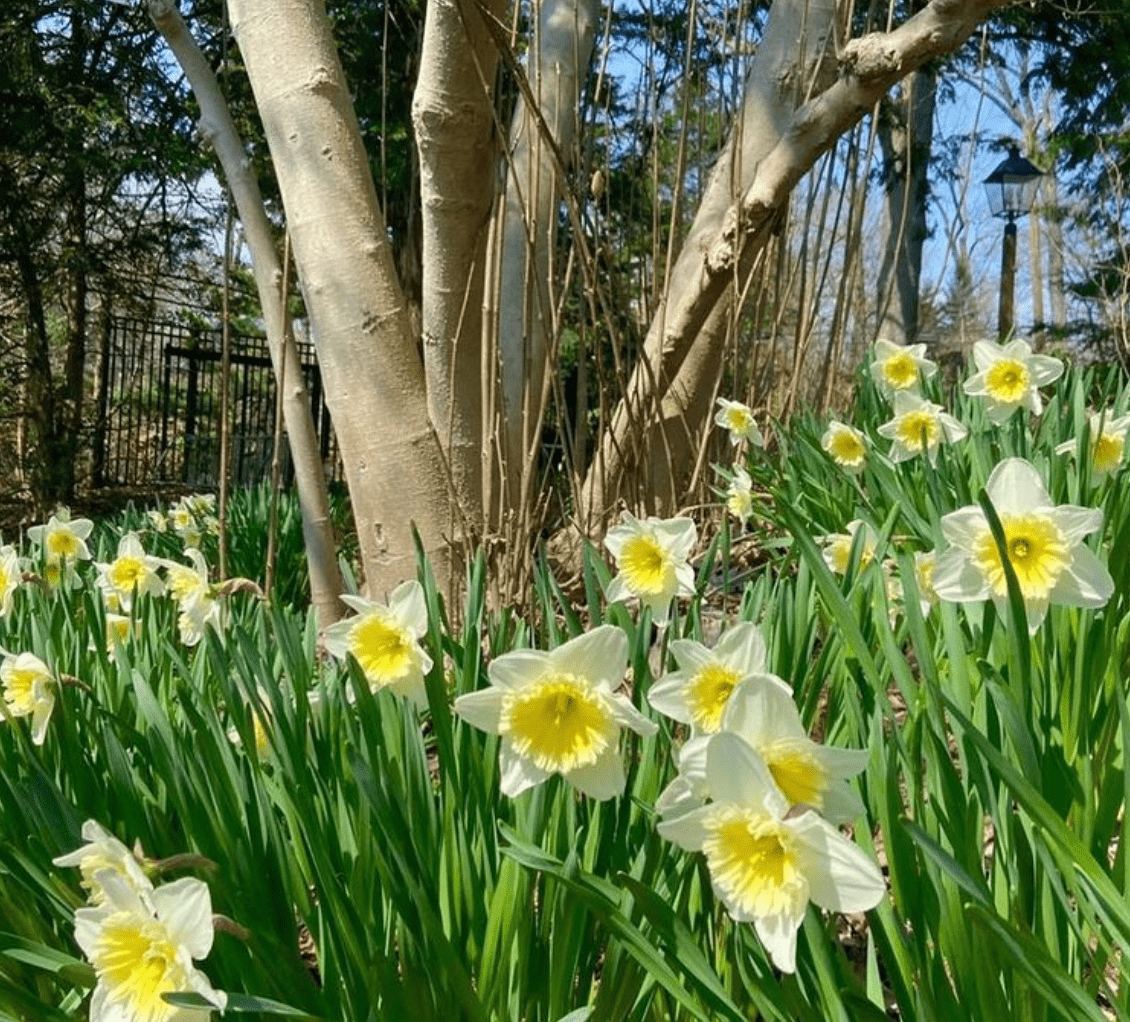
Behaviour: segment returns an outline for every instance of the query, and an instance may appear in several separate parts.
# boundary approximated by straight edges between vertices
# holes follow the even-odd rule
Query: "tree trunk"
[[[882,104],[878,135],[884,159],[885,211],[885,246],[878,281],[877,337],[901,345],[916,343],[919,329],[919,306],[923,243],[927,235],[928,170],[932,144],[937,81],[933,69],[915,71],[903,79],[895,93]]]
[[[420,68],[411,110],[420,162],[423,248],[422,335],[429,413],[449,463],[455,497],[472,535],[484,533],[482,450],[483,421],[480,387],[467,385],[481,374],[482,301],[485,273],[487,230],[497,171],[497,137],[494,131],[492,93],[499,54],[482,18],[503,16],[503,0],[491,0],[482,7],[456,0],[431,0],[427,8]]]
[[[189,32],[173,0],[150,0],[149,12],[188,79],[201,111],[200,134],[216,153],[238,212],[250,253],[294,469],[310,577],[311,600],[321,628],[341,618],[344,608],[338,598],[344,587],[338,566],[324,471],[300,358],[285,308],[286,297],[282,292],[283,275],[259,187],[213,72]]]
[[[501,407],[504,463],[502,507],[524,509],[529,501],[544,410],[549,340],[555,333],[553,260],[558,208],[563,192],[553,149],[568,163],[577,134],[580,91],[591,56],[599,4],[594,0],[545,0],[537,4],[537,25],[526,76],[540,117],[531,110],[525,96],[520,98],[512,121],[502,222],[496,258],[499,266],[497,337],[501,374]]]
[[[411,332],[360,134],[322,0],[274,0],[269,4],[230,0],[231,19],[263,123],[288,221],[298,271],[352,501],[368,591],[373,597],[415,574],[414,525],[442,587],[453,585],[448,539],[454,530],[448,478],[438,439],[428,418],[423,368]]]

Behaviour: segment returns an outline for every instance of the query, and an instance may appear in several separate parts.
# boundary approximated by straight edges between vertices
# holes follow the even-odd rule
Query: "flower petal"
[[[488,675],[491,682],[496,688],[511,690],[520,689],[542,677],[551,667],[549,654],[543,651],[528,649],[517,649],[501,655],[491,662],[488,669]]]
[[[499,734],[503,699],[503,692],[499,689],[493,687],[461,695],[455,699],[453,707],[456,714],[469,724],[488,733]]]
[[[415,638],[419,638],[426,633],[428,625],[426,599],[422,585],[416,579],[410,579],[398,586],[388,597],[388,606],[405,628],[411,631]]]
[[[158,915],[166,925],[171,938],[186,948],[193,959],[203,959],[210,952],[214,935],[210,892],[207,884],[195,878],[185,877],[156,888],[152,891],[152,899]]]
[[[723,732],[711,736],[707,751],[707,788],[714,802],[733,804],[766,812],[778,820],[788,810],[788,804],[776,785],[767,767],[753,748],[737,735]]]
[[[938,556],[933,573],[933,588],[939,599],[949,602],[969,602],[985,600],[989,595],[989,583],[985,576],[973,565],[960,548],[951,547]]]
[[[785,823],[798,839],[798,853],[803,863],[802,868],[810,884],[810,899],[819,906],[833,911],[860,912],[875,908],[886,892],[886,884],[878,866],[855,844],[843,836],[815,812],[808,812]]]
[[[795,960],[797,935],[807,909],[807,903],[803,903],[795,912],[782,912],[769,916],[759,917],[753,920],[758,936],[776,967],[784,973],[795,973]]]
[[[549,652],[548,656],[554,669],[585,678],[598,685],[611,689],[618,687],[623,681],[627,666],[628,652],[628,640],[623,630],[614,625],[602,625],[573,639]]]
[[[530,760],[516,754],[508,738],[503,738],[499,755],[500,779],[500,792],[513,799],[525,791],[543,782],[550,776],[549,772],[541,769]]]
[[[772,742],[784,739],[808,739],[793,698],[777,686],[765,684],[745,684],[737,687],[731,695],[722,718],[723,729],[738,735],[755,750]]]
[[[986,491],[996,510],[1000,512],[1023,513],[1034,509],[1052,507],[1053,503],[1037,470],[1026,460],[1019,458],[1006,458],[995,467],[986,484]]]
[[[620,795],[624,792],[626,781],[622,763],[616,746],[611,746],[590,765],[579,767],[563,775],[567,781],[584,794],[592,798],[603,801]]]
[[[726,664],[744,674],[765,672],[767,658],[767,649],[759,628],[751,622],[739,622],[723,633],[715,645],[714,654]]]
[[[664,820],[657,825],[657,831],[661,836],[688,851],[699,851],[708,835],[707,821],[715,810],[710,806],[701,806],[668,820]]]

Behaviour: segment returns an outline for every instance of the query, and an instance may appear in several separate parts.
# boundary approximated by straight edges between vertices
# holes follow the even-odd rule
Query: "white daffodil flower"
[[[716,400],[719,408],[714,420],[715,424],[728,430],[731,443],[735,445],[745,441],[754,446],[764,447],[764,439],[756,423],[751,409],[743,403],[720,397]]]
[[[652,685],[647,694],[648,703],[657,711],[677,721],[691,725],[696,734],[709,734],[721,729],[723,715],[729,700],[740,686],[767,684],[779,687],[789,695],[792,689],[766,670],[766,647],[757,626],[743,621],[728,629],[711,649],[692,639],[677,639],[670,644],[670,650],[679,666],[678,670],[665,674]]]
[[[1091,473],[1093,477],[1101,478],[1116,470],[1122,463],[1126,445],[1127,436],[1130,432],[1130,414],[1111,419],[1106,413],[1100,412],[1091,414],[1089,422]],[[1075,454],[1079,444],[1073,439],[1055,447],[1056,454]]]
[[[501,655],[489,665],[490,688],[459,696],[453,705],[456,713],[473,726],[501,737],[500,754],[501,793],[513,798],[557,773],[581,792],[600,801],[622,794],[626,781],[618,747],[621,726],[647,737],[658,729],[637,710],[626,696],[615,691],[623,682],[629,647],[624,632],[612,625],[603,625],[547,652],[523,648]]]
[[[428,624],[424,588],[415,580],[409,580],[397,587],[390,596],[387,605],[350,595],[341,595],[342,601],[357,612],[357,616],[331,625],[324,632],[324,645],[333,656],[343,659],[350,653],[356,660],[374,692],[384,688],[411,700],[419,707],[427,706],[425,676],[434,663],[417,641],[426,633]]]
[[[170,508],[168,514],[168,523],[182,541],[186,548],[199,548],[203,533],[198,519],[197,498],[185,496]]]
[[[859,520],[854,520],[846,526],[847,532],[843,534],[830,534],[818,539],[823,545],[823,558],[830,570],[838,574],[845,574],[849,566],[851,552],[857,534],[862,528],[863,536],[859,562],[860,569],[866,567],[874,557],[878,538],[871,526]]]
[[[1037,470],[1024,459],[1010,458],[996,465],[985,487],[1003,526],[1007,556],[1015,573],[1027,613],[1029,628],[1033,634],[1042,622],[1050,603],[1097,609],[1105,604],[1113,593],[1113,581],[1107,569],[1083,543],[1083,537],[1101,527],[1102,511],[1071,505],[1054,506]],[[951,546],[937,558],[932,584],[939,598],[951,602],[972,602],[992,598],[1003,614],[1007,607],[1007,582],[1001,556],[982,508],[971,505],[942,517],[942,532]]]
[[[821,440],[822,448],[840,467],[850,474],[859,474],[865,466],[868,450],[867,440],[862,432],[837,420],[831,420]]]
[[[146,554],[136,533],[128,532],[120,540],[115,559],[108,563],[94,562],[99,571],[97,585],[102,591],[108,607],[112,610],[130,611],[134,597],[146,594],[159,595],[164,591],[164,585],[157,572],[161,564],[159,560]]]
[[[192,547],[187,547],[184,551],[185,556],[192,562],[191,566],[169,560],[160,561],[166,572],[166,591],[176,602],[180,609],[177,622],[179,635],[183,644],[187,646],[197,645],[203,637],[205,627],[210,624],[218,632],[222,632],[223,606],[215,597],[209,578],[207,562],[202,552]]]
[[[903,346],[884,339],[875,341],[870,371],[873,379],[883,394],[889,398],[899,392],[917,392],[922,379],[928,379],[936,373],[936,364],[925,357],[926,344]]]
[[[22,572],[19,555],[13,546],[8,545],[0,547],[0,617],[4,617],[11,613],[14,605],[14,595],[22,580]]]
[[[177,618],[177,630],[182,643],[189,647],[197,645],[203,638],[206,627],[210,625],[221,636],[224,629],[224,607],[221,601],[205,593],[188,602],[181,604],[183,608]]]
[[[52,859],[54,865],[64,867],[78,867],[82,875],[81,886],[87,891],[90,904],[94,906],[102,905],[106,900],[106,893],[97,878],[97,873],[109,870],[116,874],[129,886],[140,894],[152,891],[153,887],[141,864],[129,848],[93,820],[86,820],[82,826],[81,836],[87,843],[74,851]]]
[[[885,882],[876,864],[815,811],[792,812],[757,753],[739,736],[723,732],[708,738],[706,780],[710,803],[658,824],[659,834],[689,851],[703,851],[716,895],[736,922],[751,922],[776,967],[785,972],[795,972],[796,936],[810,901],[827,910],[859,913],[875,907],[885,894]]]
[[[936,459],[937,449],[940,443],[959,441],[967,435],[967,430],[958,420],[943,411],[942,406],[925,400],[918,395],[907,392],[897,392],[894,397],[894,418],[878,428],[879,434],[893,441],[889,456],[892,462],[902,462],[925,452],[932,465]]]
[[[69,561],[48,561],[43,564],[42,576],[50,591],[55,592],[61,589],[76,589],[82,587],[82,581],[74,567],[73,563]]]
[[[3,691],[3,716],[11,718],[31,717],[31,736],[33,744],[42,745],[45,740],[47,725],[55,704],[57,682],[44,662],[29,652],[13,654],[0,650],[4,657],[0,665],[0,681]]]
[[[105,615],[106,639],[106,649],[112,659],[116,659],[119,648],[128,645],[132,639],[139,635],[141,630],[141,620],[135,620],[129,616],[114,613],[107,611]],[[90,648],[95,648],[93,641]]]
[[[722,724],[722,730],[738,735],[755,750],[790,807],[811,806],[833,824],[850,823],[866,811],[862,801],[848,785],[847,779],[863,770],[870,755],[866,750],[846,749],[817,744],[808,737],[790,691],[779,685],[747,685],[735,692],[726,709]]]
[[[1018,409],[1023,407],[1038,415],[1043,407],[1039,387],[1052,383],[1062,375],[1064,368],[1062,361],[1049,356],[1033,354],[1030,344],[1018,338],[1003,345],[987,340],[977,341],[972,352],[978,372],[963,384],[965,394],[985,398],[985,413],[991,421],[999,425],[1005,421]]]
[[[212,909],[208,885],[194,878],[184,878],[148,891],[136,891],[116,868],[97,870],[93,879],[103,889],[104,899],[100,906],[78,909],[75,914],[75,939],[95,970],[97,982],[90,1004],[90,1022],[209,1022],[213,1009],[179,1008],[162,1000],[163,993],[191,992],[199,995],[217,1010],[223,1011],[228,1001],[224,993],[214,990],[207,978],[192,962],[207,957],[213,942]]]
[[[693,520],[681,517],[664,520],[652,516],[642,521],[623,511],[622,524],[609,530],[603,543],[617,561],[618,574],[611,580],[605,596],[610,603],[635,597],[651,609],[654,623],[661,626],[667,624],[672,600],[677,596],[692,596],[694,592],[694,576],[687,559],[696,541],[697,531]]]
[[[747,522],[752,515],[753,508],[752,481],[747,471],[742,466],[735,466],[733,472],[726,495],[726,505],[730,514],[743,523]]]
[[[67,509],[59,509],[45,524],[30,527],[27,531],[29,540],[40,548],[45,563],[50,564],[68,563],[72,565],[79,560],[89,560],[91,555],[86,542],[93,530],[93,521],[84,518],[72,519]]]
[[[185,556],[192,562],[191,566],[170,560],[161,560],[160,564],[165,569],[166,591],[178,604],[184,607],[209,594],[210,590],[208,566],[204,556],[198,549],[189,547],[184,550]]]
[[[211,493],[196,493],[183,498],[188,507],[196,514],[203,516],[214,516],[216,510],[217,502],[216,495]]]

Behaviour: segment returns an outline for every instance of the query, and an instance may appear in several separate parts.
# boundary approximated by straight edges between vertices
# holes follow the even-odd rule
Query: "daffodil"
[[[765,764],[740,736],[723,732],[709,737],[706,755],[706,787],[710,802],[658,824],[658,833],[689,851],[703,851],[714,892],[737,922],[752,922],[773,963],[784,972],[795,972],[796,936],[810,901],[827,910],[862,913],[878,905],[886,890],[878,866],[816,811],[792,811]]]
[[[1089,425],[1091,474],[1095,477],[1103,477],[1116,470],[1122,463],[1126,445],[1127,436],[1130,432],[1130,414],[1114,418],[1103,412],[1090,415]],[[1074,454],[1078,446],[1076,440],[1070,440],[1054,448],[1057,454]]]
[[[889,398],[899,392],[917,392],[922,379],[932,378],[936,371],[936,364],[925,357],[926,345],[920,344],[905,346],[883,339],[875,341],[870,371],[873,379],[883,394]]]
[[[193,493],[183,500],[194,513],[203,517],[214,516],[216,508],[216,495],[209,493]]]
[[[456,698],[454,711],[471,725],[500,737],[500,791],[513,798],[557,773],[585,795],[602,800],[622,794],[626,781],[619,750],[619,732],[623,726],[641,735],[652,735],[656,729],[617,688],[622,684],[627,664],[628,644],[622,629],[605,624],[547,652],[529,649],[514,650],[497,658],[488,667],[491,687]]]
[[[941,442],[953,442],[963,439],[967,434],[966,428],[956,419],[943,411],[942,406],[925,400],[918,395],[906,392],[898,392],[894,397],[894,418],[878,428],[879,434],[894,441],[889,454],[891,460],[897,463],[925,453],[932,465],[936,459],[937,448]]]
[[[182,643],[190,647],[196,645],[202,640],[206,627],[210,625],[218,634],[223,634],[223,603],[206,593],[191,601],[183,604],[177,619],[178,634]]]
[[[850,555],[858,533],[862,530],[861,548],[859,562],[860,568],[866,567],[874,557],[877,541],[877,537],[872,527],[859,520],[854,520],[846,526],[848,532],[840,534],[830,534],[822,537],[823,551],[823,558],[829,569],[838,574],[846,574],[850,561]]]
[[[73,564],[80,560],[89,560],[91,555],[86,542],[93,528],[93,521],[83,518],[71,519],[68,510],[60,508],[45,524],[33,526],[28,529],[28,539],[40,548],[44,561],[50,564],[68,563]]]
[[[192,963],[209,955],[213,939],[211,898],[207,884],[194,878],[184,878],[148,891],[136,891],[116,868],[96,870],[93,880],[103,890],[103,901],[99,906],[78,909],[75,914],[75,939],[95,970],[97,982],[90,1004],[89,1022],[208,1022],[213,1008],[222,1011],[226,1006],[226,995],[214,989],[204,974]],[[212,1008],[203,1009],[175,1007],[163,1000],[163,993],[188,992],[199,994]]]
[[[22,573],[19,556],[15,548],[9,545],[0,547],[0,617],[5,617],[12,611],[14,604],[14,594],[20,583],[22,577]]]
[[[184,554],[192,562],[191,566],[170,560],[162,560],[160,563],[165,570],[166,591],[178,604],[185,606],[210,593],[208,566],[203,554],[197,548],[185,548]]]
[[[222,630],[222,604],[216,599],[208,578],[208,567],[203,554],[197,549],[188,546],[183,553],[192,562],[191,566],[168,560],[161,561],[166,573],[166,591],[177,603],[180,609],[177,621],[178,631],[182,642],[187,646],[194,646],[201,641],[206,625],[211,624],[218,632]]]
[[[728,430],[731,443],[735,445],[745,441],[755,446],[764,446],[764,440],[750,408],[743,403],[719,397],[717,401],[719,408],[714,420],[716,424]]]
[[[610,582],[606,594],[609,603],[638,597],[642,604],[651,608],[653,621],[659,625],[666,625],[672,600],[678,595],[689,596],[694,594],[693,572],[687,560],[697,538],[696,526],[691,519],[679,517],[665,520],[653,517],[640,521],[625,511],[622,516],[622,524],[609,530],[604,539],[604,544],[616,560],[618,573]]]
[[[788,694],[792,690],[783,682],[766,671],[766,646],[756,625],[742,621],[725,631],[712,649],[692,639],[677,639],[669,647],[680,669],[666,674],[653,684],[647,694],[648,703],[657,711],[677,721],[691,725],[696,734],[708,734],[720,730],[723,716],[729,701],[741,686],[769,684],[781,687]]]
[[[862,472],[866,462],[868,447],[864,434],[851,426],[835,420],[831,420],[822,438],[822,447],[837,464],[848,473],[855,474]]]
[[[986,415],[996,424],[1004,423],[1016,410],[1023,407],[1038,415],[1043,407],[1039,387],[1052,383],[1063,373],[1063,363],[1054,357],[1034,354],[1028,342],[1017,339],[1002,345],[987,340],[979,341],[974,345],[973,356],[978,372],[963,384],[965,394],[984,398]]]
[[[332,624],[324,633],[324,646],[333,656],[343,659],[350,654],[356,660],[373,691],[383,688],[410,699],[422,708],[427,704],[424,677],[432,666],[432,660],[417,641],[427,632],[427,613],[424,590],[418,581],[410,580],[396,588],[385,605],[350,595],[342,595],[341,600],[357,612],[357,616]]]
[[[45,740],[47,725],[55,704],[56,680],[43,661],[30,652],[13,654],[0,650],[4,657],[0,664],[0,682],[3,688],[3,715],[10,718],[31,717],[31,741],[36,745],[42,745]]]
[[[846,749],[819,744],[811,740],[804,728],[790,690],[781,685],[747,685],[736,692],[727,707],[722,724],[723,731],[738,735],[755,750],[790,807],[811,806],[833,824],[851,823],[865,811],[862,801],[848,785],[847,779],[865,768],[869,755],[866,750]]]
[[[86,844],[72,852],[52,860],[54,865],[64,867],[79,867],[81,874],[81,886],[87,891],[90,904],[94,906],[102,905],[106,900],[106,894],[98,878],[98,873],[110,870],[140,894],[152,891],[152,885],[141,863],[129,848],[93,820],[87,820],[82,826],[81,835]]]
[[[68,561],[46,561],[42,567],[42,578],[52,592],[62,589],[75,589],[81,587],[82,582],[72,562]]]
[[[1069,505],[1054,505],[1037,470],[1024,459],[1010,458],[996,465],[985,487],[1003,527],[1006,554],[1016,576],[1027,614],[1029,628],[1034,634],[1051,603],[1095,609],[1104,605],[1113,593],[1113,581],[1107,569],[1083,543],[1083,537],[1101,528],[1102,510]],[[953,602],[972,602],[992,598],[1003,614],[1007,606],[1007,582],[1001,555],[981,507],[969,506],[942,517],[942,532],[951,546],[938,557],[933,576],[933,587],[940,599]]]
[[[161,562],[146,554],[137,535],[129,531],[120,540],[115,559],[107,563],[95,562],[99,572],[97,583],[112,610],[120,609],[129,613],[135,595],[160,595],[165,588],[157,572]]]
[[[726,495],[726,505],[730,514],[744,524],[752,515],[753,508],[752,481],[747,471],[742,466],[735,466]]]
[[[116,659],[118,650],[129,643],[134,637],[140,633],[141,621],[128,616],[107,611],[105,615],[106,641],[106,649],[112,659]]]

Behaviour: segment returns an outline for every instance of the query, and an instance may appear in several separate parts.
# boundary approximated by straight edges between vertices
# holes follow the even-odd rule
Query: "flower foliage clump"
[[[1126,663],[1130,592],[1130,497],[1124,457],[1130,395],[1117,374],[1069,369],[1019,343],[976,347],[964,382],[946,389],[925,349],[880,343],[861,372],[854,403],[828,419],[801,412],[787,425],[728,397],[718,401],[719,501],[703,513],[623,517],[585,551],[576,591],[540,566],[528,609],[491,608],[485,554],[471,561],[460,605],[447,603],[423,560],[415,577],[385,595],[350,585],[341,622],[319,622],[307,608],[217,575],[215,505],[204,495],[107,523],[57,513],[0,549],[0,806],[1,1016],[61,1022],[201,1022],[222,1012],[319,1019],[628,1020],[1095,1018],[1127,1016],[1130,875],[1121,842],[1130,723]],[[237,495],[232,521],[257,505]]]

